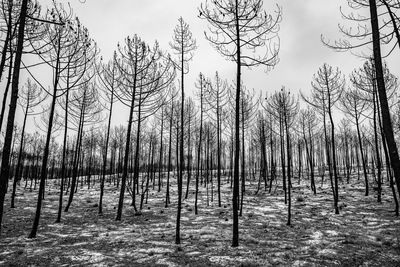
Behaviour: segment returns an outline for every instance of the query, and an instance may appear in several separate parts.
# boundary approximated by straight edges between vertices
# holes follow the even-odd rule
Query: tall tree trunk
[[[316,189],[315,180],[314,169],[315,165],[314,154],[314,149],[313,140],[311,132],[311,124],[309,123],[308,129],[310,144],[310,160],[311,182],[314,193],[315,196],[316,194]]]
[[[10,61],[7,83],[2,103],[2,107],[0,117],[0,131],[1,131],[3,123],[4,116],[8,93],[11,80],[12,72],[13,59],[12,42],[11,43],[12,35],[12,29],[13,25],[12,18],[12,13],[13,1],[9,0],[8,3],[8,23],[6,37],[4,43],[0,65],[0,82],[4,71],[7,53],[7,49],[11,50],[10,51],[10,56],[9,63]]]
[[[8,72],[8,76],[3,97],[2,106],[0,116],[0,131],[1,131],[3,123],[6,105],[7,103],[8,94],[12,79],[13,73],[13,68],[11,67],[13,63],[13,55],[14,54],[10,53],[10,57],[9,61],[10,65]]]
[[[376,98],[377,96],[375,88],[375,84],[374,83],[373,102],[373,120],[374,136],[375,148],[376,160],[377,180],[378,191],[377,194],[377,202],[381,202],[382,191],[381,162],[380,153],[379,151],[380,149],[378,137],[377,122],[377,102]]]
[[[57,216],[56,223],[59,223],[61,220],[62,208],[64,186],[66,175],[66,166],[67,141],[68,121],[68,115],[69,95],[69,69],[68,67],[67,82],[67,88],[65,104],[65,123],[64,127],[63,148],[62,152],[61,181],[60,188],[59,203],[58,212]]]
[[[286,107],[285,108],[284,120],[286,135],[286,146],[287,156],[288,172],[287,176],[288,182],[288,191],[287,189],[288,195],[288,211],[287,224],[288,226],[291,225],[291,179],[291,158],[290,139],[289,129],[288,125],[287,118],[286,112],[287,114]]]
[[[180,123],[180,154],[178,182],[178,198],[177,213],[176,224],[175,243],[180,245],[180,220],[181,216],[182,196],[182,184],[183,180],[184,158],[184,116],[184,73],[184,50],[182,46],[181,55],[181,100]],[[183,45],[183,35],[181,41]]]
[[[85,108],[83,107],[82,106],[81,110],[78,129],[77,138],[75,146],[75,150],[74,154],[73,165],[72,177],[71,188],[67,204],[64,211],[68,212],[70,206],[73,200],[74,193],[77,191],[77,181],[78,175],[81,156],[81,147],[83,136],[83,132],[84,118]],[[82,155],[82,162],[83,160],[83,156],[85,155]]]
[[[188,143],[187,162],[187,184],[186,188],[185,199],[187,199],[188,198],[190,182],[191,178],[191,158],[192,154],[191,147],[191,123],[190,118],[191,120],[191,114],[188,114]]]
[[[331,160],[329,144],[327,134],[325,113],[325,109],[323,112],[323,116],[324,134],[326,155],[326,159],[328,166],[329,175],[331,186],[332,191],[334,200],[334,203],[335,213],[339,211],[336,199],[336,195],[332,172]],[[323,174],[325,171],[326,170],[323,170]],[[323,182],[323,177],[322,180]]]
[[[202,134],[203,128],[202,130],[203,124],[203,78],[201,74],[200,75],[200,122],[199,137],[199,141],[197,151],[197,161],[196,176],[195,195],[195,213],[197,216],[198,212],[198,198],[199,180],[200,164],[201,152],[202,138]]]
[[[387,143],[383,129],[382,124],[380,113],[380,109],[379,102],[377,102],[378,122],[380,130],[381,138],[384,151],[386,166],[386,171],[392,192],[393,197],[395,204],[395,212],[396,216],[399,216],[399,202],[397,198],[396,191],[394,184],[393,174],[390,162],[390,159],[388,151]]]
[[[164,122],[164,108],[162,108],[161,121],[160,141],[160,151],[159,158],[159,162],[158,185],[158,192],[162,191],[161,190],[161,175],[163,167],[163,140]]]
[[[138,118],[136,136],[135,156],[134,161],[134,169],[133,184],[134,184],[139,181],[139,160],[140,142],[141,122],[142,118],[141,117],[141,100],[142,88],[141,86],[139,91],[138,108]],[[135,199],[135,191],[133,186],[132,197],[132,201],[131,205],[134,207],[135,213],[137,210]]]
[[[12,0],[8,0],[8,20],[6,38],[5,38],[3,46],[1,59],[0,64],[0,80],[1,80],[5,65],[7,54],[7,49],[10,48],[10,64],[9,68],[12,69],[12,65],[11,60],[12,56],[11,47],[11,42],[13,29],[12,12],[13,6],[13,2]],[[1,118],[0,123],[0,129],[1,129],[3,118]],[[3,102],[3,106],[4,108],[4,104]]]
[[[242,150],[242,178],[241,188],[240,207],[239,216],[242,216],[243,203],[245,191],[245,182],[246,178],[245,165],[245,152],[244,133],[245,129],[244,122],[244,97],[242,97],[241,101],[242,107],[241,111],[242,123],[242,131],[241,136],[242,140],[241,144]]]
[[[126,181],[128,173],[129,151],[132,126],[133,116],[134,105],[136,89],[136,85],[137,79],[136,75],[137,71],[137,60],[135,59],[134,73],[135,73],[134,77],[131,103],[130,106],[130,111],[128,125],[126,140],[125,152],[124,157],[124,161],[122,177],[120,193],[117,212],[116,219],[114,220],[120,221],[122,216],[122,212],[124,199],[124,195],[126,187]]]
[[[238,213],[239,183],[239,168],[240,146],[240,136],[239,132],[240,126],[240,106],[241,84],[241,51],[240,32],[240,28],[238,14],[238,1],[236,0],[235,3],[235,17],[236,39],[236,53],[237,73],[236,88],[235,111],[235,133],[234,168],[233,191],[232,201],[233,215],[233,226],[232,247],[239,247],[239,222]]]
[[[287,193],[286,176],[286,172],[285,167],[286,169],[285,162],[285,148],[284,135],[284,131],[283,120],[281,112],[279,114],[279,119],[280,135],[281,161],[282,178],[284,195],[284,201],[286,205],[287,203]]]
[[[389,150],[390,160],[394,173],[394,175],[399,195],[400,197],[400,161],[397,146],[394,137],[393,130],[387,96],[383,71],[380,43],[379,25],[378,18],[377,9],[375,0],[369,0],[370,13],[371,19],[374,58],[376,77],[378,89],[378,94],[381,107],[382,124],[386,139]]]
[[[271,150],[270,156],[271,164],[270,162],[271,169],[271,173],[269,189],[269,193],[271,193],[272,187],[272,182],[275,178],[276,180],[276,168],[274,158],[274,150],[273,135],[272,126],[270,123],[270,128],[269,127],[270,133],[270,152]],[[272,119],[270,114],[270,122],[271,124],[272,123]]]
[[[21,135],[20,147],[18,157],[17,163],[13,185],[11,199],[11,208],[15,208],[15,199],[17,182],[19,181],[20,177],[20,172],[21,174],[23,168],[21,165],[24,144],[24,137],[25,133],[26,121],[29,109],[29,106],[30,98],[28,95],[27,104],[25,110]]]
[[[110,133],[111,123],[112,114],[114,98],[114,87],[112,87],[110,105],[110,110],[108,118],[107,130],[106,137],[106,141],[104,150],[104,155],[103,162],[101,179],[100,184],[100,189],[99,208],[98,213],[103,215],[103,211],[102,208],[103,204],[104,187],[106,171],[107,161],[107,154],[108,150]]]
[[[331,96],[330,89],[328,85],[328,82],[327,71],[325,71],[325,76],[328,94],[327,93],[328,99],[328,114],[331,126],[331,138],[332,158],[332,164],[334,175],[334,198],[335,214],[339,214],[338,201],[339,201],[338,184],[338,176],[336,158],[336,146],[335,141],[334,124],[332,116],[331,103]],[[325,69],[326,65],[324,65]]]
[[[363,170],[365,181],[365,196],[368,196],[369,192],[369,184],[367,175],[366,164],[366,160],[365,160],[363,148],[362,141],[359,124],[358,118],[356,118],[356,124],[357,134],[359,146],[361,158]]]
[[[170,203],[170,176],[171,168],[172,140],[172,132],[173,118],[174,106],[173,99],[172,97],[171,104],[171,111],[169,125],[169,144],[168,157],[168,161],[167,172],[168,170],[167,177],[167,186],[166,191],[165,208],[167,208],[169,203]]]
[[[40,177],[40,182],[37,203],[36,211],[34,221],[31,232],[29,235],[29,238],[35,238],[38,228],[41,210],[42,202],[43,197],[45,188],[45,182],[47,174],[47,164],[49,153],[50,144],[52,129],[56,99],[57,86],[55,86],[54,89],[51,107],[50,112],[48,128],[47,133],[46,142],[44,150],[42,166]]]
[[[216,113],[217,119],[217,177],[218,203],[218,207],[221,207],[221,136],[220,113],[220,102],[219,104],[220,98],[219,100],[220,97],[218,93],[217,98],[217,115]]]

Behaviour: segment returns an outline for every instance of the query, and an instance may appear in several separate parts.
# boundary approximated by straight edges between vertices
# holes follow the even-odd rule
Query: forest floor
[[[255,196],[256,181],[248,185],[243,208],[243,215],[240,219],[240,247],[231,248],[232,217],[230,189],[228,183],[222,186],[222,207],[218,207],[214,189],[214,200],[208,207],[205,187],[201,187],[198,216],[194,214],[194,195],[191,191],[188,199],[183,202],[181,230],[182,245],[175,245],[176,196],[175,185],[171,186],[171,203],[168,208],[164,208],[165,188],[159,193],[150,190],[148,203],[144,205],[141,216],[135,216],[129,194],[126,195],[122,221],[115,221],[119,190],[107,183],[104,199],[103,216],[98,215],[99,184],[88,190],[87,186],[79,187],[69,211],[62,214],[62,223],[55,223],[58,201],[58,186],[52,180],[48,184],[37,239],[28,239],[36,206],[37,192],[20,188],[17,193],[16,208],[8,209],[10,201],[8,193],[0,241],[0,266],[179,266],[325,266],[329,265],[352,266],[400,266],[400,219],[395,217],[390,188],[385,183],[382,203],[377,203],[373,190],[368,197],[364,196],[364,183],[355,180],[348,184],[340,183],[340,215],[334,215],[331,191],[328,184],[317,190],[317,195],[313,195],[306,185],[293,184],[292,226],[287,226],[287,207],[284,203],[283,191],[279,188],[271,194],[262,190]]]

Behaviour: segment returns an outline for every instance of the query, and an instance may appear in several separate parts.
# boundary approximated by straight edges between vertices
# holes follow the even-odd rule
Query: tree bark
[[[373,50],[375,67],[376,77],[378,89],[378,94],[381,107],[382,124],[386,139],[389,150],[390,160],[394,173],[395,180],[397,187],[399,196],[400,198],[400,161],[397,146],[394,137],[393,130],[387,96],[384,77],[380,44],[379,25],[377,12],[376,1],[374,0],[369,0],[370,13],[371,19],[372,32],[373,44]]]
[[[13,132],[15,115],[17,103],[18,95],[19,80],[21,60],[22,57],[26,17],[28,0],[22,0],[21,7],[19,28],[18,31],[17,49],[16,51],[15,60],[13,69],[11,97],[8,115],[6,134],[4,139],[4,143],[2,153],[2,158],[0,176],[0,234],[1,231],[3,212],[5,195],[7,191],[7,188],[10,170],[10,166],[9,162],[11,150],[11,146],[13,137]]]

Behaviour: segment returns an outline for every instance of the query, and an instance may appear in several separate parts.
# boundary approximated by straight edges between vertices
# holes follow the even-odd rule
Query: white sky
[[[172,37],[173,30],[180,15],[188,23],[199,46],[190,65],[190,72],[186,77],[186,89],[189,96],[194,88],[194,83],[200,71],[209,76],[213,76],[215,71],[219,71],[221,76],[232,82],[235,78],[235,63],[227,61],[215,51],[211,45],[204,39],[204,32],[207,28],[207,23],[197,17],[199,4],[204,0],[86,0],[85,4],[77,0],[71,0],[71,6],[80,20],[89,30],[90,35],[97,43],[105,60],[109,59],[116,48],[118,42],[123,43],[124,38],[136,34],[149,44],[153,44],[157,39],[162,49],[167,50]],[[332,40],[339,38],[337,24],[345,22],[341,19],[339,6],[347,7],[347,0],[263,0],[267,13],[272,13],[275,9],[274,4],[282,6],[283,16],[279,33],[281,46],[279,55],[280,61],[273,71],[265,73],[262,67],[249,70],[243,70],[243,82],[249,88],[272,93],[283,85],[295,92],[301,89],[304,93],[309,90],[312,76],[324,62],[334,66],[338,66],[347,76],[353,69],[362,66],[363,60],[352,55],[348,52],[344,53],[335,52],[322,45],[320,38],[322,34]],[[389,66],[394,74],[398,75],[400,70],[399,57],[397,50],[388,61]],[[119,116],[115,119],[116,124],[125,124],[127,118]],[[50,0],[42,0],[43,6]]]

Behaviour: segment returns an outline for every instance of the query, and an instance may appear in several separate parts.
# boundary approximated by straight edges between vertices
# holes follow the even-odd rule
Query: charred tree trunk
[[[2,152],[2,159],[0,175],[0,233],[3,214],[4,203],[5,195],[7,191],[8,182],[10,170],[10,166],[9,162],[11,151],[11,147],[13,136],[14,121],[17,103],[18,96],[18,92],[20,69],[23,48],[26,18],[27,14],[27,10],[28,0],[22,0],[20,13],[16,55],[13,69],[11,97],[8,115],[6,134],[4,140],[4,144]]]

